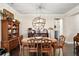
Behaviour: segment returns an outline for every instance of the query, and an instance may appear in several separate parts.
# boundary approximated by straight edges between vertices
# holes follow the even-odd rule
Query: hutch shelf
[[[7,51],[10,52],[12,49],[16,48],[18,46],[18,36],[19,36],[19,24],[20,24],[18,20],[14,20],[13,17],[12,18],[10,16],[8,16],[8,14],[10,15],[10,14],[13,15],[14,15],[9,12],[10,11],[4,10],[5,12],[8,13],[8,14],[6,14],[6,16],[3,16],[3,19],[1,20],[1,26],[3,27],[1,29],[2,29],[2,40],[1,40],[1,47],[6,49]],[[8,16],[8,17],[7,16]]]

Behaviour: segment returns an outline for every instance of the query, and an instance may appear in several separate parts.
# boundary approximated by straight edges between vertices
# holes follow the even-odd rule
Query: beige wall
[[[63,15],[59,14],[54,15],[56,14],[25,14],[27,15],[23,15],[23,19],[21,21],[21,33],[25,36],[23,37],[27,37],[27,29],[31,27],[32,28],[33,28],[32,23],[33,19],[36,17],[41,16],[41,17],[46,19],[46,21],[45,28],[49,29],[47,28],[52,27],[53,29],[54,23],[54,18],[57,17],[63,17],[61,16]],[[53,30],[51,33],[53,38],[54,32]]]
[[[64,32],[63,30],[65,37],[66,35],[66,42],[71,43],[73,43],[73,38],[78,32],[79,34],[79,14],[77,15],[66,17],[65,17],[63,22]]]
[[[79,6],[76,6],[76,7],[64,14],[63,19],[64,17],[63,24],[63,32],[66,37],[66,42],[70,44],[74,43],[73,42],[73,39],[74,35],[77,35],[75,34],[79,32],[79,26],[78,28],[79,24]]]

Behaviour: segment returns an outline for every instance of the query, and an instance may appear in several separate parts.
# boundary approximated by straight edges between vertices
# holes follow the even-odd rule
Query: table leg
[[[56,52],[55,48],[53,49],[54,53],[54,57],[55,56],[55,52]]]

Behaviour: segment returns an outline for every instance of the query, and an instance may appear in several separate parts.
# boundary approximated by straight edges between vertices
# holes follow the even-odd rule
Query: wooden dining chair
[[[59,36],[59,40],[54,44],[54,50],[56,53],[56,49],[59,49],[59,54],[57,55],[60,55],[60,49],[62,49],[63,56],[64,54],[63,48],[65,43],[65,39],[64,35],[60,35],[62,36]]]
[[[75,51],[78,49],[79,43],[79,33],[77,33],[77,35],[73,37],[74,45],[74,55],[76,55],[76,53],[79,53]]]
[[[38,41],[35,39],[31,39],[27,40],[27,42],[28,46],[27,44],[28,48],[28,51],[30,56],[30,53],[36,53],[37,57],[38,55]]]
[[[51,56],[52,52],[52,46],[51,45],[52,41],[48,39],[44,39],[42,40],[41,49],[41,54],[44,53],[48,55],[49,56]]]

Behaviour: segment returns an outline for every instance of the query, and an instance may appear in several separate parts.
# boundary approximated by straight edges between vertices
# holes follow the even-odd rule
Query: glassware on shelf
[[[11,29],[8,30],[9,34],[11,34]]]
[[[13,30],[13,33],[16,33],[16,30]]]
[[[17,20],[13,19],[13,23],[14,22]]]
[[[11,25],[8,25],[8,28],[11,28]]]
[[[17,35],[13,35],[12,38],[15,38],[16,36]]]
[[[16,29],[16,26],[11,27],[14,29]]]

